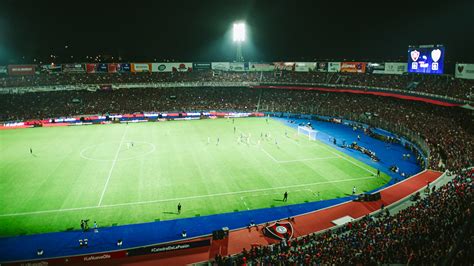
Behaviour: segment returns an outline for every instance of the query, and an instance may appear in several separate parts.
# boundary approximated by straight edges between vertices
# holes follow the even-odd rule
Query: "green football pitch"
[[[96,220],[100,226],[110,226],[173,219],[280,206],[341,197],[351,194],[353,185],[360,192],[374,189],[388,182],[389,177],[383,174],[378,179],[374,175],[375,169],[340,152],[327,145],[312,140],[280,122],[261,118],[241,118],[237,119],[217,119],[126,124],[5,130],[0,132],[0,236],[7,236],[79,229],[81,219]],[[288,191],[288,202],[282,201],[284,191]],[[182,205],[181,214],[176,213],[178,202]]]

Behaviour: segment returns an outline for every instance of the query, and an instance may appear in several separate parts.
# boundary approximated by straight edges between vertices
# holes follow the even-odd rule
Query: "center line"
[[[97,206],[101,206],[103,198],[107,189],[108,185],[110,179],[114,168],[118,158],[121,148],[122,145],[125,138],[128,127],[127,125],[125,129],[121,140],[118,148],[116,152],[114,160],[108,174],[108,178],[107,179],[101,195],[99,202]]]

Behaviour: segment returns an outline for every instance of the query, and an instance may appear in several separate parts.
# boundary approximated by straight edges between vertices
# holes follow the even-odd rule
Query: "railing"
[[[192,82],[154,82],[132,83],[112,83],[112,88],[162,88],[185,87],[239,87],[260,86],[264,85],[273,86],[294,86],[315,87],[338,88],[390,92],[398,94],[421,96],[426,97],[464,104],[470,104],[474,103],[473,101],[446,96],[423,92],[405,90],[370,86],[349,85],[339,84],[317,83],[309,83],[273,82],[250,82],[222,82],[224,81],[208,82],[194,81]],[[100,84],[79,84],[75,85],[57,85],[39,86],[17,87],[10,87],[0,88],[0,94],[50,91],[73,90],[95,90],[99,88]]]
[[[390,92],[398,94],[408,94],[417,96],[421,96],[439,99],[447,100],[453,102],[463,103],[466,104],[473,103],[473,101],[457,98],[435,94],[425,92],[405,90],[388,88],[384,87],[367,86],[351,85],[339,84],[317,83],[300,83],[278,82],[263,82],[259,85],[270,85],[268,86],[277,85],[293,86],[316,87],[321,87],[336,88],[334,89],[341,88],[350,89],[379,91]]]

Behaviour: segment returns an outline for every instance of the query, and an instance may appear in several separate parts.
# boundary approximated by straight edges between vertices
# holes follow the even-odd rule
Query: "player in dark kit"
[[[181,208],[182,208],[180,203],[179,202],[177,206],[178,214],[182,213],[181,212]]]
[[[32,154],[32,148],[30,148],[30,154]]]
[[[288,197],[288,193],[286,191],[284,194],[283,201],[286,202]]]

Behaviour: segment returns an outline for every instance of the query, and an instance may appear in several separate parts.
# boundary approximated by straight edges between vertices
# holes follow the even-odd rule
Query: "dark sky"
[[[108,55],[113,57],[115,62],[120,55],[122,61],[159,61],[164,60],[187,61],[214,61],[233,60],[236,50],[230,39],[231,23],[236,20],[245,20],[249,28],[248,42],[243,46],[244,56],[247,61],[306,61],[330,59],[337,60],[369,60],[373,61],[406,60],[407,46],[411,44],[442,44],[446,46],[447,60],[451,62],[474,62],[474,1],[399,1],[391,0],[374,2],[359,0],[349,1],[325,0],[301,1],[261,0],[257,1],[221,0],[217,1],[195,0],[191,1],[177,0],[160,1],[120,0],[113,1],[65,0],[58,1],[38,0],[0,0],[0,64],[15,63],[33,63],[34,58],[44,63],[57,62],[86,61],[86,56]],[[49,59],[52,53],[58,58]]]

